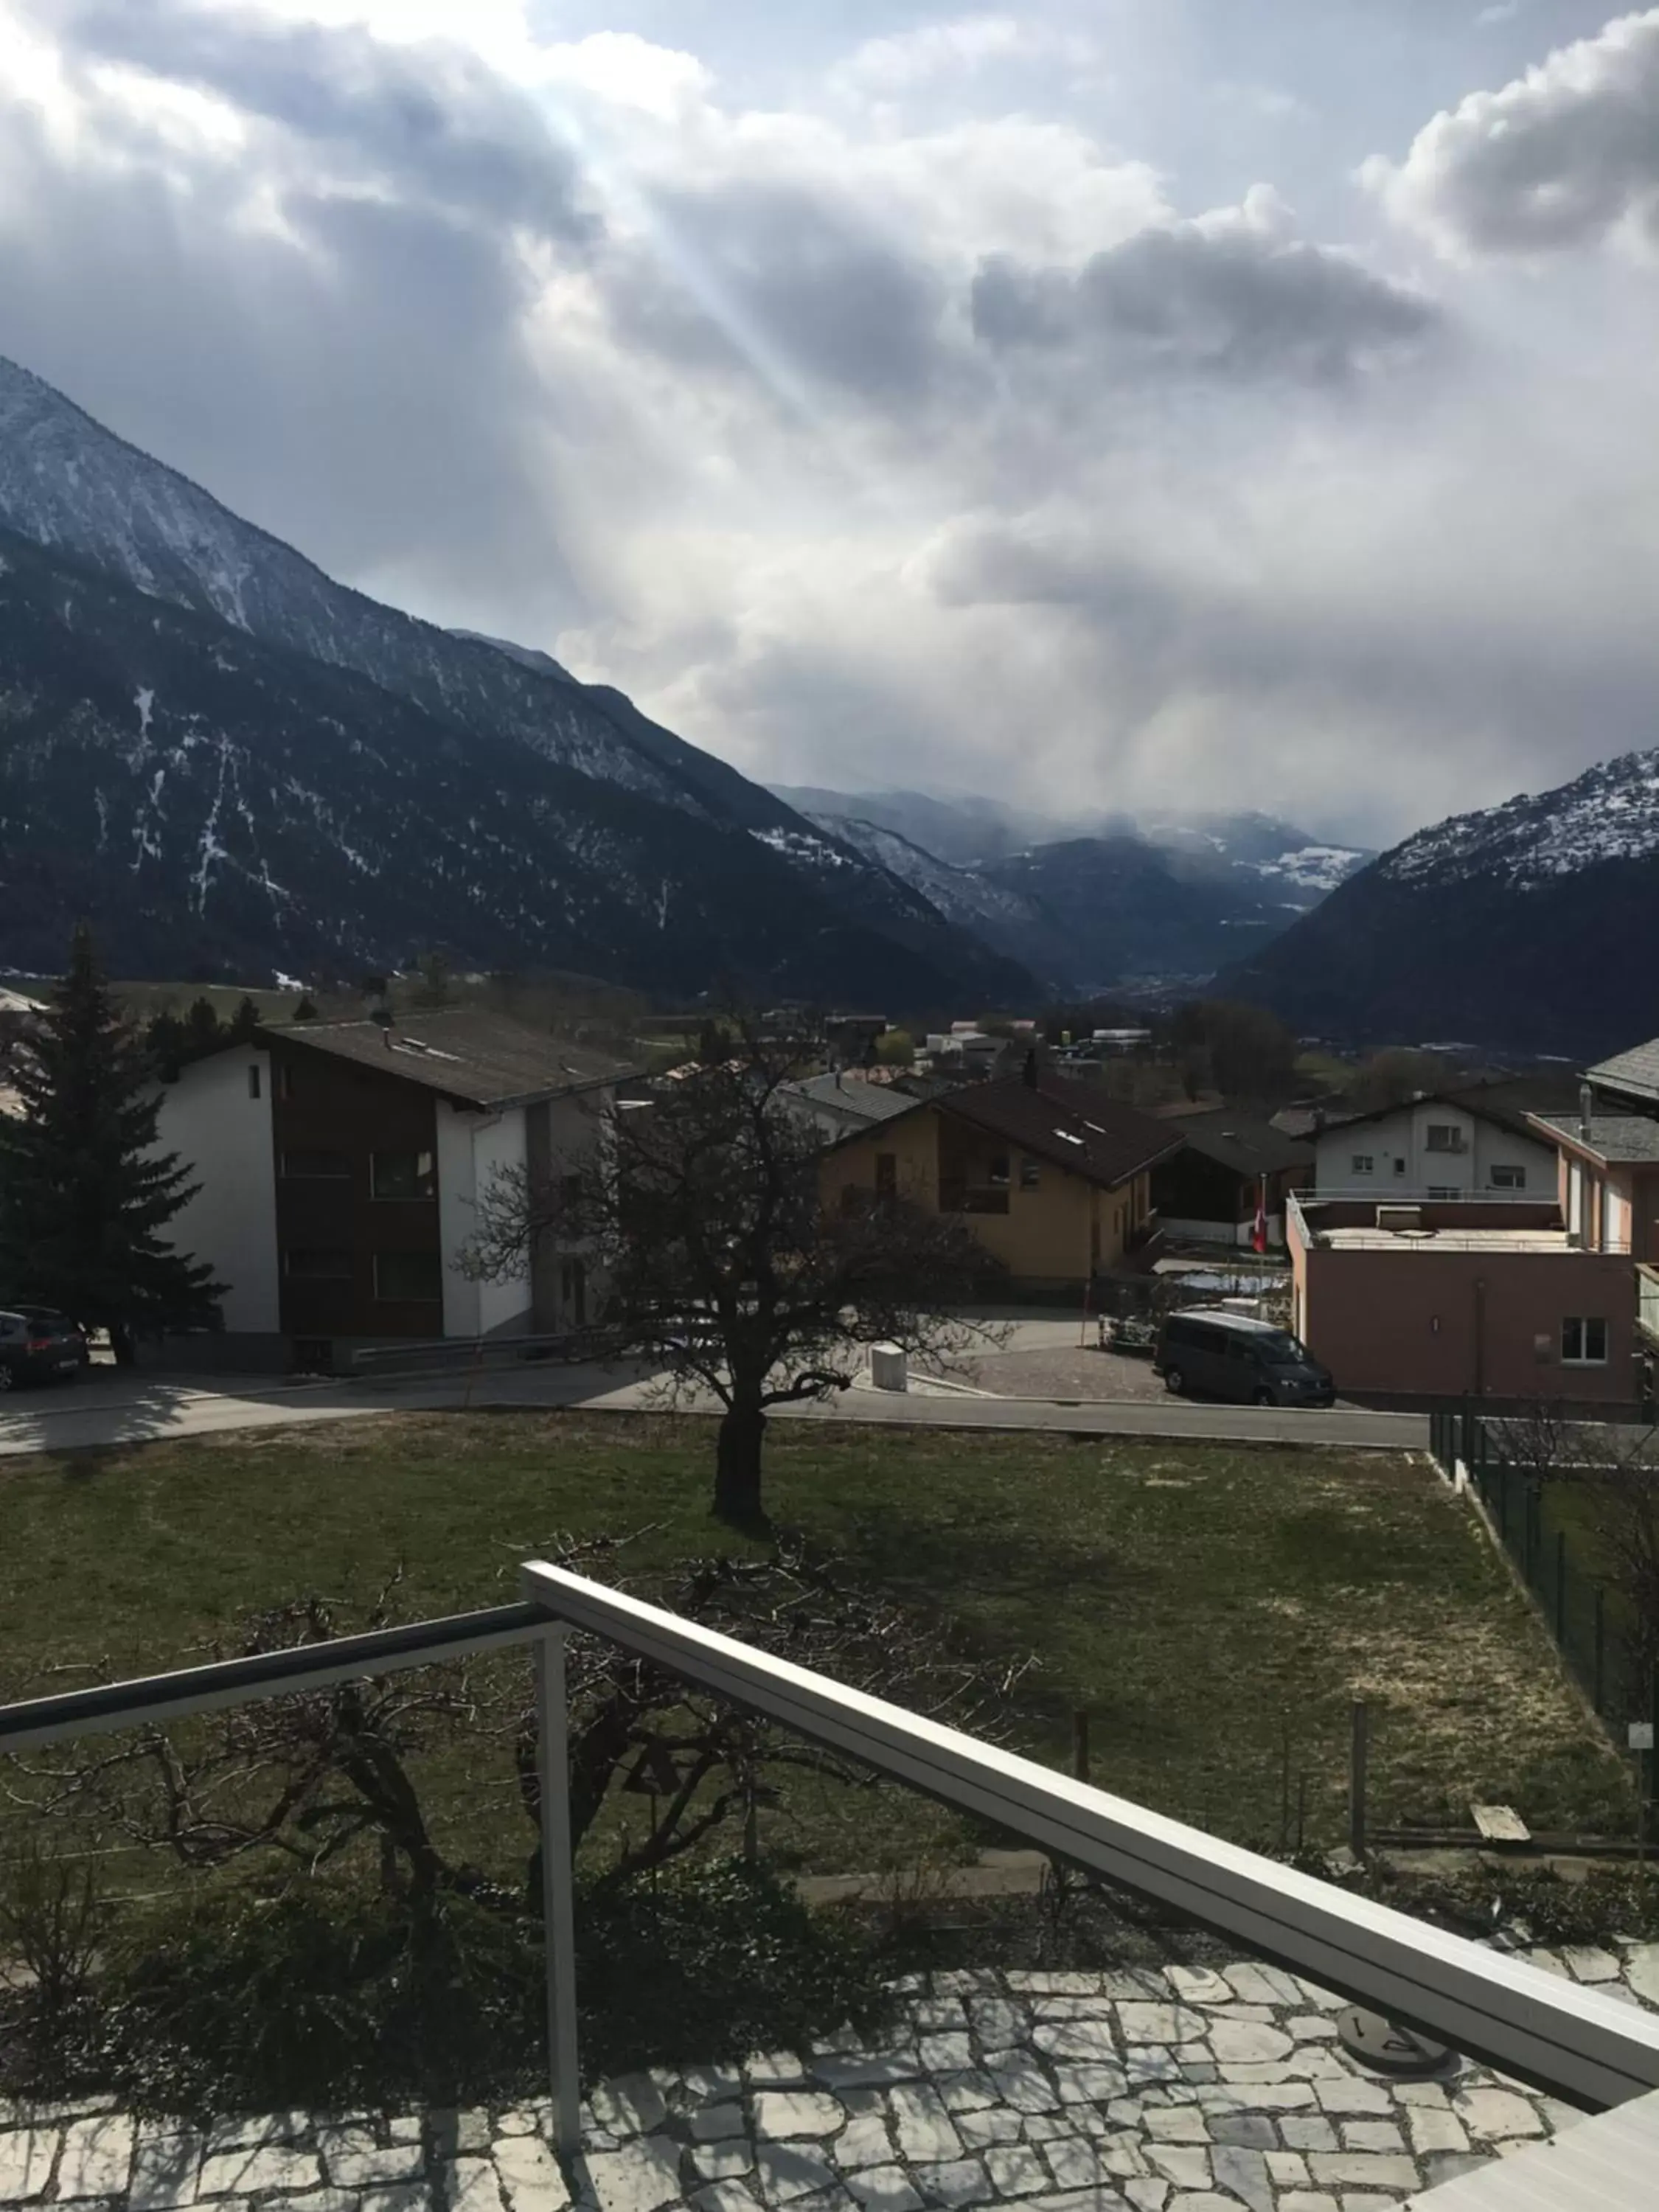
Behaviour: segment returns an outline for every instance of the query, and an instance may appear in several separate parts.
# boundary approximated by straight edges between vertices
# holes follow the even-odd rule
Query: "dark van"
[[[1168,1316],[1161,1331],[1152,1365],[1173,1395],[1193,1391],[1218,1398],[1263,1405],[1329,1407],[1334,1401],[1334,1381],[1329,1370],[1314,1360],[1300,1340],[1290,1333],[1254,1318],[1218,1310],[1190,1310]]]

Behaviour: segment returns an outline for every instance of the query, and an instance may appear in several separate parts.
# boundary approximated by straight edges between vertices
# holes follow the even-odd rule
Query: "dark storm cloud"
[[[204,9],[172,0],[108,0],[76,11],[65,28],[73,50],[80,58],[123,63],[170,82],[207,90],[321,152],[343,158],[446,210],[520,225],[570,244],[593,235],[594,218],[580,204],[575,164],[532,102],[476,57],[454,45],[391,46],[357,27],[281,22],[234,5]]]
[[[526,437],[549,417],[546,396],[524,337],[532,279],[491,226],[414,198],[319,189],[303,163],[227,165],[173,149],[141,160],[130,112],[95,109],[100,148],[132,148],[122,163],[65,164],[38,112],[0,100],[0,348],[58,385],[102,421],[204,484],[228,504],[349,580],[395,579],[416,599],[465,606],[481,578],[502,611],[545,635],[574,611],[556,501],[529,466]],[[280,225],[247,219],[246,191],[268,177]]]
[[[751,180],[696,190],[660,191],[651,199],[654,240],[650,250],[620,258],[605,279],[611,312],[619,335],[679,361],[735,368],[745,359],[751,339],[780,356],[793,369],[871,403],[887,405],[914,399],[929,387],[941,369],[940,323],[947,293],[940,276],[874,228],[861,214],[803,185]]]
[[[1110,374],[1135,376],[1170,371],[1242,380],[1278,376],[1310,383],[1340,382],[1364,366],[1413,350],[1438,329],[1441,317],[1432,303],[1386,283],[1340,255],[1241,222],[1214,229],[1194,224],[1146,231],[1092,257],[1076,271],[1028,267],[1005,257],[986,262],[973,282],[972,326],[981,343],[1003,354],[1034,349],[1075,353]]]

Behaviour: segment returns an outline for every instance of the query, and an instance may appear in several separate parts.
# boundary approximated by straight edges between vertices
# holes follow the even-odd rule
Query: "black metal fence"
[[[1431,1413],[1431,1453],[1448,1476],[1462,1463],[1517,1573],[1534,1595],[1566,1664],[1618,1744],[1625,1745],[1628,1723],[1652,1718],[1653,1680],[1629,1609],[1587,1535],[1563,1510],[1562,1500],[1583,1495],[1583,1484],[1517,1461],[1504,1450],[1501,1426],[1470,1407]]]

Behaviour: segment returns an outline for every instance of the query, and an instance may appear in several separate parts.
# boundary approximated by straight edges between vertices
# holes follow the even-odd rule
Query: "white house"
[[[354,1349],[401,1341],[562,1332],[592,1318],[588,1259],[579,1243],[546,1237],[519,1279],[479,1283],[461,1270],[460,1255],[477,1226],[477,1204],[501,1169],[518,1169],[541,1187],[575,1175],[600,1138],[605,1111],[629,1069],[611,1058],[482,1011],[424,1012],[403,1024],[371,1019],[287,1025],[189,1065],[161,1093],[157,1143],[188,1163],[198,1190],[168,1228],[173,1244],[210,1263],[222,1284],[222,1336],[187,1345],[179,1356],[250,1368],[345,1367]]]
[[[1556,1152],[1528,1122],[1522,1086],[1495,1084],[1414,1099],[1361,1115],[1324,1121],[1310,1132],[1315,1145],[1315,1193],[1320,1198],[1346,1196],[1406,1200],[1510,1195],[1553,1199],[1558,1176]]]

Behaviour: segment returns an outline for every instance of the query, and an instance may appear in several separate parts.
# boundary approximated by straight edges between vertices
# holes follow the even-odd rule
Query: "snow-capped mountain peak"
[[[1416,834],[1382,858],[1377,867],[1385,878],[1404,884],[1430,878],[1446,883],[1482,874],[1499,877],[1522,889],[1573,874],[1605,861],[1643,858],[1659,850],[1659,748],[1626,755],[1597,765],[1559,789],[1540,794],[1520,794],[1496,806],[1455,817]]]

